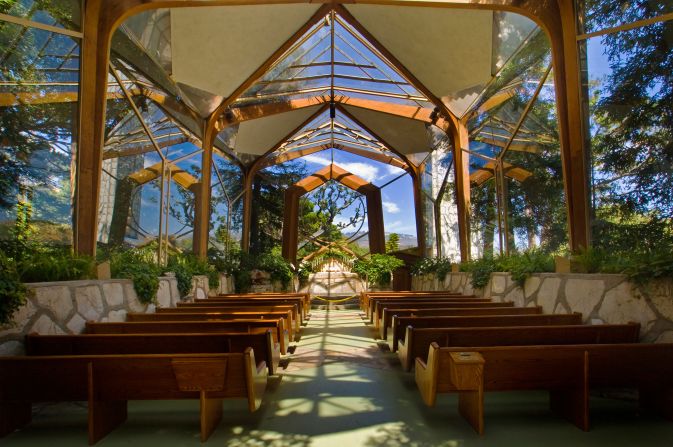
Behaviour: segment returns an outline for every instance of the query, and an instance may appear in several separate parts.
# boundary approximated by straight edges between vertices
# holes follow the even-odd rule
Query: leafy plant
[[[484,257],[479,259],[460,264],[460,270],[464,272],[469,272],[472,276],[472,285],[476,288],[483,288],[487,285],[492,273],[499,270],[498,268],[499,262],[494,257]]]
[[[392,276],[392,272],[396,269],[404,265],[403,261],[391,255],[379,254],[373,254],[368,257],[358,259],[354,264],[353,271],[363,277],[368,284],[376,284],[380,286],[384,286],[390,283]]]
[[[523,287],[526,280],[532,273],[555,272],[555,266],[553,256],[550,254],[538,249],[532,249],[519,254],[514,254],[506,258],[502,258],[499,267],[504,271],[510,272],[513,279],[520,287]]]
[[[25,303],[28,291],[25,285],[21,282],[14,260],[10,258],[0,251],[0,326],[11,323],[13,314]]]
[[[140,302],[147,304],[154,302],[159,286],[159,277],[162,272],[155,260],[156,246],[151,245],[143,248],[134,248],[126,250],[114,251],[110,252],[110,259],[111,273],[113,278],[127,278],[133,281],[134,288]]]
[[[273,281],[278,281],[281,283],[283,290],[287,290],[292,282],[293,274],[290,264],[277,252],[272,251],[272,252],[264,254],[260,257],[256,267],[259,269],[267,272],[270,274]]]
[[[209,287],[214,289],[219,286],[219,272],[205,260],[200,259],[191,253],[177,253],[170,256],[166,270],[175,273],[178,285],[178,289],[182,297],[186,295],[192,290],[192,277],[198,275],[203,275],[208,276]]]
[[[448,273],[451,272],[452,264],[450,259],[438,257],[439,258],[424,258],[418,261],[412,266],[411,273],[412,275],[417,276],[433,273],[441,280],[443,281]]]

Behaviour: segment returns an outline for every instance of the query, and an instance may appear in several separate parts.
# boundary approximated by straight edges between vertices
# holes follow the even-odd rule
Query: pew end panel
[[[437,392],[438,367],[439,357],[437,353],[440,347],[435,343],[432,343],[429,349],[427,360],[426,362],[419,358],[415,359],[416,364],[415,371],[415,380],[423,401],[426,405],[431,407],[435,405]]]
[[[246,377],[246,387],[248,402],[248,407],[251,412],[255,411],[261,406],[262,398],[267,385],[267,376],[268,372],[265,362],[256,363],[253,349],[247,349],[244,353],[244,358]]]
[[[477,352],[451,352],[447,358],[448,362],[449,379],[451,383],[449,388],[456,389],[459,395],[459,412],[481,436],[484,430],[484,420],[483,416],[484,408],[484,381],[483,374],[485,361],[481,354]]]
[[[94,378],[95,375],[93,363],[89,363],[87,370],[88,372],[88,442],[90,446],[95,444],[127,420],[128,414],[128,400],[103,400],[98,398],[98,387],[105,386]]]

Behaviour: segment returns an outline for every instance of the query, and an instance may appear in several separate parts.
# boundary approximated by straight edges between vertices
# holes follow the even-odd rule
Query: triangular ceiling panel
[[[293,4],[291,5],[262,5],[227,7],[174,8],[171,12],[171,18],[173,77],[177,81],[227,98],[285,42],[307,22],[320,6],[313,4]]]
[[[245,154],[251,154],[259,156],[264,154],[275,146],[318,111],[321,106],[314,106],[306,108],[284,113],[269,116],[244,122],[240,124],[235,141],[235,148],[236,153]]]
[[[358,4],[345,6],[356,19],[421,82],[457,116],[462,116],[470,105],[485,87],[494,74],[494,68],[513,51],[511,47],[516,45],[516,40],[526,38],[528,28],[522,30],[517,27],[519,21],[493,11],[444,8],[406,7],[402,10],[397,6],[363,5]]]
[[[382,139],[395,150],[405,155],[428,152],[431,148],[430,144],[430,139],[424,122],[419,121],[361,108],[349,106],[343,106],[346,110],[365,126]]]

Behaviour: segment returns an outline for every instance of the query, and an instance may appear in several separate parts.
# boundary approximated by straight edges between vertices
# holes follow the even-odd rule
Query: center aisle
[[[281,366],[279,376],[271,379],[262,407],[251,417],[245,414],[246,422],[226,411],[223,421],[208,444],[232,447],[254,446],[265,447],[359,447],[396,447],[541,446],[627,446],[639,444],[642,432],[654,439],[669,439],[672,427],[663,419],[633,421],[629,403],[619,404],[612,402],[603,410],[599,401],[591,404],[602,413],[593,417],[599,426],[590,432],[584,432],[549,411],[547,392],[503,393],[490,393],[486,395],[488,422],[486,435],[481,437],[458,415],[456,395],[442,395],[433,409],[424,405],[417,390],[413,373],[402,373],[397,356],[388,351],[387,345],[380,346],[373,338],[374,331],[357,310],[313,310],[295,350]]]

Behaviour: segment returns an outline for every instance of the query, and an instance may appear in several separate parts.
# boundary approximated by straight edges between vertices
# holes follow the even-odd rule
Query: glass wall
[[[660,16],[673,10],[673,3],[669,1],[631,2],[621,7],[603,2],[582,2],[586,15],[579,18],[585,32],[599,32],[580,40],[580,52],[582,56],[586,118],[587,142],[590,148],[591,172],[592,237],[594,246],[616,253],[628,253],[660,248],[673,241],[673,88],[673,21],[660,21],[671,16],[660,17],[656,23],[638,24],[638,20]],[[627,25],[622,28],[608,29],[619,25]]]
[[[31,220],[33,240],[61,245],[73,245],[73,218],[76,169],[80,55],[81,40],[76,32],[80,27],[80,1],[40,2],[22,1],[18,2],[0,2],[0,13],[29,20],[29,24],[21,25],[0,20],[0,125],[0,239],[9,237],[16,219],[17,203],[27,204],[19,211]],[[49,30],[39,28],[43,25],[50,25]],[[63,29],[62,33],[50,27]]]

